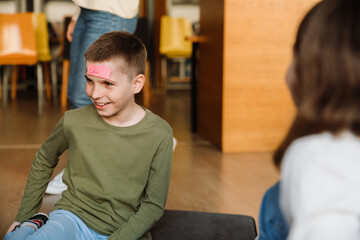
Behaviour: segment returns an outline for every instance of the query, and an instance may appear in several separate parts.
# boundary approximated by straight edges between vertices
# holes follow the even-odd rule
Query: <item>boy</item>
[[[6,239],[23,239],[28,236],[33,239],[151,239],[150,229],[163,214],[168,191],[172,158],[173,139],[171,127],[163,120],[154,114],[136,104],[134,100],[134,94],[139,93],[143,86],[146,57],[146,49],[139,39],[130,33],[117,31],[104,34],[89,47],[85,55],[86,63],[86,92],[94,104],[74,110],[68,111],[58,123],[51,135],[38,151],[32,165],[20,210],[10,230],[18,223],[28,219],[14,231],[6,235]],[[40,213],[30,218],[40,208],[41,200],[59,157],[66,149],[69,157],[63,179],[68,188],[57,203],[47,222],[46,216]]]

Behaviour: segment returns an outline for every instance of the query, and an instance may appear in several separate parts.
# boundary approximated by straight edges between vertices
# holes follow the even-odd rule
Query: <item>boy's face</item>
[[[140,91],[142,87],[137,78],[139,77],[143,77],[143,75],[139,75],[129,81],[128,75],[122,72],[120,66],[120,61],[109,60],[111,61],[97,62],[92,62],[86,61],[86,93],[93,102],[99,115],[107,122],[114,125],[119,125],[131,112],[135,104],[134,98],[134,94]]]

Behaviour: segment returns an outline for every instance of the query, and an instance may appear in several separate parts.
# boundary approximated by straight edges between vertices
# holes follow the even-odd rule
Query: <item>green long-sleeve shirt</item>
[[[33,215],[40,207],[42,198],[54,168],[57,164],[59,157],[64,151],[68,149],[68,161],[62,181],[68,186],[68,190],[64,191],[62,197],[55,205],[55,209],[63,209],[71,211],[83,220],[88,227],[101,234],[110,235],[109,239],[140,239],[143,235],[145,239],[151,239],[151,235],[147,232],[163,214],[168,191],[171,169],[173,140],[171,127],[164,120],[147,110],[144,118],[137,124],[127,127],[116,127],[105,122],[97,113],[93,105],[66,112],[64,116],[57,124],[51,135],[37,152],[32,165],[24,195],[16,221],[21,222]]]

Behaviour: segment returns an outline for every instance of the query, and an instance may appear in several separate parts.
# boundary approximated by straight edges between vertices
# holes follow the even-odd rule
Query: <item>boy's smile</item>
[[[121,70],[121,60],[112,60],[106,61],[100,63],[86,62],[86,68],[102,67],[106,70],[110,71],[109,78],[103,78],[107,76],[98,73],[94,73],[91,71],[87,71],[86,77],[86,92],[88,96],[93,102],[99,115],[107,122],[113,125],[120,126],[125,126],[130,125],[135,114],[138,114],[140,107],[135,103],[134,94],[138,93],[141,89],[142,85],[139,87],[138,77],[142,77],[144,75],[138,75],[133,79],[129,79],[129,75],[124,73]]]

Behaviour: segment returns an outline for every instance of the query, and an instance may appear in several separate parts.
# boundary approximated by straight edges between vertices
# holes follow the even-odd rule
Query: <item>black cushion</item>
[[[229,240],[233,239],[240,240],[254,240],[257,234],[256,229],[255,220],[250,216],[230,214],[214,213],[189,211],[165,210],[164,216],[159,221],[152,229],[152,234],[153,240],[204,240]]]

